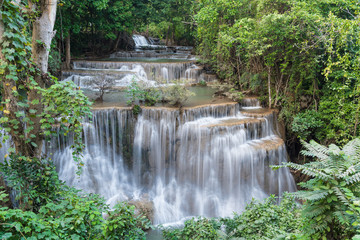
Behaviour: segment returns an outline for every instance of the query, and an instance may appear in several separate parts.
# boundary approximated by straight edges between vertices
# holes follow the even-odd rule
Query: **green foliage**
[[[305,201],[302,213],[306,220],[303,231],[313,239],[329,238],[334,239],[345,239],[352,236],[358,227],[358,220],[360,216],[360,209],[358,203],[360,196],[360,140],[356,139],[346,144],[342,149],[333,144],[328,147],[319,144],[314,141],[309,143],[303,142],[303,146],[307,149],[302,152],[305,156],[315,158],[316,161],[310,162],[302,165],[290,163],[284,165],[300,171],[313,178],[306,182],[300,183],[300,186],[306,190],[296,192],[293,195]]]
[[[205,80],[201,80],[198,84],[200,86],[204,86],[202,87],[207,86],[207,84]]]
[[[194,239],[207,239],[212,240],[219,239],[218,230],[220,229],[220,225],[218,221],[214,219],[208,219],[200,217],[196,219],[194,218],[185,222],[185,225],[183,229],[163,229],[163,238],[167,240],[178,240],[187,239],[185,240]]]
[[[57,38],[62,40],[70,34],[72,52],[78,54],[88,51],[88,45],[93,49],[95,48],[99,51],[110,51],[108,46],[112,47],[112,41],[116,39],[119,32],[131,32],[135,29],[138,14],[135,8],[138,4],[134,1],[95,0],[89,0],[81,1],[70,0],[66,1],[63,1],[59,6],[55,27],[57,30]],[[103,43],[107,41],[107,45]]]
[[[145,232],[141,229],[148,229],[150,225],[148,220],[141,216],[136,216],[134,212],[134,208],[124,203],[115,206],[114,210],[110,211],[104,203],[103,199],[96,195],[82,195],[76,191],[72,189],[62,192],[63,198],[55,202],[50,202],[41,207],[38,214],[28,211],[24,211],[17,209],[0,208],[0,236],[4,239],[85,239],[145,239]],[[7,196],[0,191],[0,200]],[[103,213],[109,216],[106,220],[102,217]]]
[[[61,56],[58,48],[52,44],[49,56],[48,66],[49,70],[50,73],[55,76],[59,76],[61,72]]]
[[[53,130],[54,124],[59,124],[60,134],[66,135],[70,132],[74,134],[74,142],[71,146],[73,158],[78,164],[80,170],[84,163],[82,162],[81,153],[83,151],[84,145],[82,141],[82,125],[81,121],[86,117],[90,118],[92,114],[90,110],[90,102],[77,85],[70,81],[66,82],[58,82],[55,80],[53,84],[48,88],[44,89],[39,89],[39,92],[42,93],[42,99],[41,101],[44,107],[44,111],[41,113],[36,114],[40,119],[41,127],[44,131],[44,134],[47,139],[51,136],[57,136],[59,133]],[[59,121],[53,118],[58,117]]]
[[[163,102],[167,102],[172,105],[181,106],[189,97],[194,95],[195,93],[191,92],[188,88],[183,81],[179,80],[173,81],[169,85],[157,86],[156,87],[150,86],[144,83],[139,83],[133,79],[130,85],[126,90],[128,99],[127,104],[129,105],[134,104],[136,101],[143,102],[148,106],[154,105],[162,100]],[[134,110],[137,111],[137,109]]]
[[[137,100],[139,95],[140,95],[141,91],[137,81],[134,78],[131,83],[127,89],[126,91],[127,93],[127,97],[130,99],[127,102],[128,105],[132,104]]]
[[[298,227],[302,225],[302,220],[299,207],[295,200],[289,194],[285,194],[282,199],[281,203],[277,204],[278,200],[275,196],[271,196],[265,200],[260,202],[255,200],[248,204],[244,212],[240,214],[236,214],[231,218],[209,219],[204,218],[192,219],[185,222],[184,228],[180,229],[164,229],[163,233],[164,239],[174,240],[181,239],[255,239],[294,239],[301,237]]]
[[[106,224],[103,228],[105,239],[146,239],[146,233],[142,230],[147,230],[151,228],[151,225],[149,219],[142,215],[137,216],[134,214],[135,208],[134,206],[130,206],[125,203],[120,203],[114,206],[114,210],[109,212],[109,216],[107,217]]]
[[[191,92],[187,87],[183,81],[179,80],[175,81],[173,81],[171,85],[163,87],[162,90],[163,97],[164,101],[169,102],[171,105],[180,106],[190,97],[195,95],[195,93]]]
[[[313,110],[307,110],[307,111],[299,113],[295,116],[292,122],[292,128],[291,130],[301,139],[305,141],[309,139],[312,135],[312,133],[321,128],[324,127],[324,123],[321,119],[321,115],[317,112]],[[319,138],[321,137],[316,137]]]
[[[160,89],[159,91],[157,87],[150,86],[145,83],[139,83],[135,80],[133,79],[130,85],[127,89],[126,91],[127,93],[127,97],[130,98],[127,102],[128,105],[135,103],[137,100],[141,102],[145,102],[146,105],[151,106],[155,105],[156,103],[160,101]]]
[[[293,125],[296,133],[302,138],[315,137],[320,141],[326,143],[333,142],[343,144],[359,135],[359,65],[360,40],[359,35],[359,4],[355,1],[305,1],[295,0],[291,1],[253,0],[236,1],[226,0],[217,1],[203,0],[197,2],[195,19],[197,23],[198,52],[202,57],[204,62],[213,68],[221,79],[232,85],[237,89],[262,96],[267,96],[268,104],[272,106],[281,108],[281,115],[285,117],[288,129]],[[306,109],[314,109],[321,117],[316,119],[324,124],[316,126],[314,121],[308,126],[299,126],[300,122],[311,115]],[[304,107],[301,99],[303,95],[311,97]],[[293,117],[298,114],[292,124]]]
[[[141,112],[141,107],[139,105],[135,104],[134,106],[133,104],[132,111],[135,117],[136,116]]]
[[[81,166],[80,154],[83,148],[82,139],[82,127],[80,122],[83,117],[92,115],[89,108],[90,104],[87,98],[78,88],[74,83],[68,82],[58,82],[45,73],[41,73],[36,64],[32,62],[30,37],[26,30],[28,23],[23,16],[22,9],[11,1],[6,0],[2,5],[2,15],[5,31],[1,44],[3,54],[6,58],[1,60],[0,74],[2,77],[0,82],[3,90],[3,100],[0,106],[0,110],[4,113],[0,119],[1,128],[1,134],[5,136],[5,140],[10,134],[16,148],[9,148],[10,153],[16,152],[21,154],[26,157],[33,157],[40,158],[43,140],[57,134],[53,131],[53,125],[58,124],[61,130],[65,135],[70,132],[74,132],[74,143],[72,146],[74,159]]]
[[[226,227],[226,231],[228,239],[235,238],[254,240],[261,239],[288,239],[298,233],[298,229],[301,223],[300,209],[293,197],[287,194],[283,196],[280,204],[277,204],[277,199],[272,195],[263,202],[259,202],[255,200],[248,204],[244,212],[240,214],[235,214],[233,218],[226,218],[220,220]]]
[[[166,1],[158,0],[154,0],[149,2],[147,6],[148,15],[142,29],[139,30],[146,31],[150,36],[168,40],[167,41],[167,44],[185,45],[194,45],[194,40],[195,26],[192,17],[193,10],[194,0],[170,0]]]
[[[8,186],[17,191],[17,195],[16,198],[21,208],[25,209],[31,207],[31,210],[35,212],[39,211],[39,208],[48,202],[59,198],[62,186],[62,183],[59,181],[57,173],[51,161],[52,160],[31,158],[14,154],[12,154],[7,158],[5,158],[3,163],[0,163],[0,171],[6,178]]]

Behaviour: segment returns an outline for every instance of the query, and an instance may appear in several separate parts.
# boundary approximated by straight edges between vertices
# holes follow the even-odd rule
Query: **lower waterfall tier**
[[[275,171],[271,171],[270,165],[276,165],[288,160],[283,140],[277,136],[276,114],[269,110],[256,110],[256,117],[250,115],[253,110],[242,111],[237,103],[227,104],[209,105],[179,110],[164,108],[143,108],[140,115],[134,117],[131,109],[98,109],[94,111],[92,123],[84,123],[85,149],[84,158],[85,166],[80,179],[75,175],[76,165],[72,159],[69,144],[70,139],[62,138],[54,139],[51,144],[60,177],[68,183],[89,192],[99,193],[105,197],[112,206],[118,201],[130,200],[151,201],[154,208],[153,223],[158,224],[178,221],[183,218],[198,215],[210,217],[225,216],[241,211],[252,198],[262,199],[271,194],[279,195],[285,191],[295,191],[296,187],[289,170],[285,168]]]

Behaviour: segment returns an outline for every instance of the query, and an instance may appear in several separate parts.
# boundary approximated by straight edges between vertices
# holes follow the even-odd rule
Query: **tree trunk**
[[[71,69],[70,62],[71,64],[71,47],[70,43],[71,45],[70,36],[70,31],[68,31],[68,34],[66,38],[66,53],[65,66],[67,70]]]
[[[114,45],[112,49],[112,53],[113,52],[117,51],[120,41],[120,40],[122,37],[122,33],[120,32],[118,32],[117,38]]]
[[[271,90],[271,69],[272,68],[268,67],[268,87],[269,103],[269,109],[271,109],[272,105]]]
[[[48,69],[48,60],[51,41],[55,34],[54,29],[56,14],[57,0],[39,0],[39,2],[34,5],[29,1],[29,6],[34,9],[40,12],[40,16],[33,22],[32,37],[32,57],[34,62],[41,72],[35,76],[35,80],[40,87],[45,87],[48,81],[48,77],[47,73]],[[33,127],[29,134],[34,134],[36,137],[32,140],[36,145],[32,147],[30,154],[35,157],[41,158],[43,141],[44,137],[41,128],[40,117],[35,117],[31,120],[34,122]],[[32,101],[38,99],[41,103],[41,94],[35,89],[31,89],[28,94],[28,97],[30,108],[35,110],[39,113],[43,112],[43,106],[40,104],[32,104]]]
[[[169,25],[166,36],[166,40],[165,45],[168,46],[169,39],[170,35],[170,27]]]

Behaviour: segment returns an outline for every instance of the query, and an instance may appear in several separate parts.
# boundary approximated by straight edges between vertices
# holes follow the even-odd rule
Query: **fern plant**
[[[359,199],[360,195],[360,140],[356,139],[346,144],[342,149],[333,144],[327,147],[312,141],[310,143],[302,142],[305,149],[301,153],[308,157],[314,158],[315,161],[304,164],[287,163],[281,166],[272,166],[276,169],[280,167],[289,167],[301,171],[313,179],[299,184],[304,190],[293,193],[297,198],[301,199],[304,203],[302,214],[304,218],[304,232],[313,239],[345,239],[354,235],[358,228],[360,217]]]

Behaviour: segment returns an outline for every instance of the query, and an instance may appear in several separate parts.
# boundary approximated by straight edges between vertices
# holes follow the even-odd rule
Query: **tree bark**
[[[169,25],[166,36],[166,40],[165,45],[168,46],[169,39],[170,35],[170,27]]]
[[[40,12],[40,16],[33,22],[32,39],[32,57],[34,62],[37,66],[40,72],[40,74],[35,75],[35,80],[40,87],[45,87],[48,80],[48,74],[47,76],[48,66],[48,60],[51,42],[55,34],[54,30],[53,32],[55,22],[56,14],[57,0],[40,0],[35,5],[29,1],[29,6],[39,12]],[[42,133],[41,124],[40,122],[41,118],[35,117],[31,120],[34,122],[33,127],[29,134],[33,134],[37,137],[32,140],[38,146],[33,146],[31,155],[35,157],[41,158],[43,141],[44,137]],[[32,104],[32,101],[37,99],[41,102],[41,94],[37,92],[38,91],[34,89],[29,91],[28,96],[30,108],[36,110],[38,114],[44,111],[43,107],[40,102],[39,104]]]
[[[67,70],[71,69],[70,62],[71,64],[71,46],[70,35],[70,31],[68,31],[68,34],[66,38],[66,53],[65,66]]]
[[[118,31],[117,38],[114,45],[112,49],[112,53],[113,52],[117,51],[120,41],[121,37],[122,39],[122,34],[123,33],[119,32]]]

